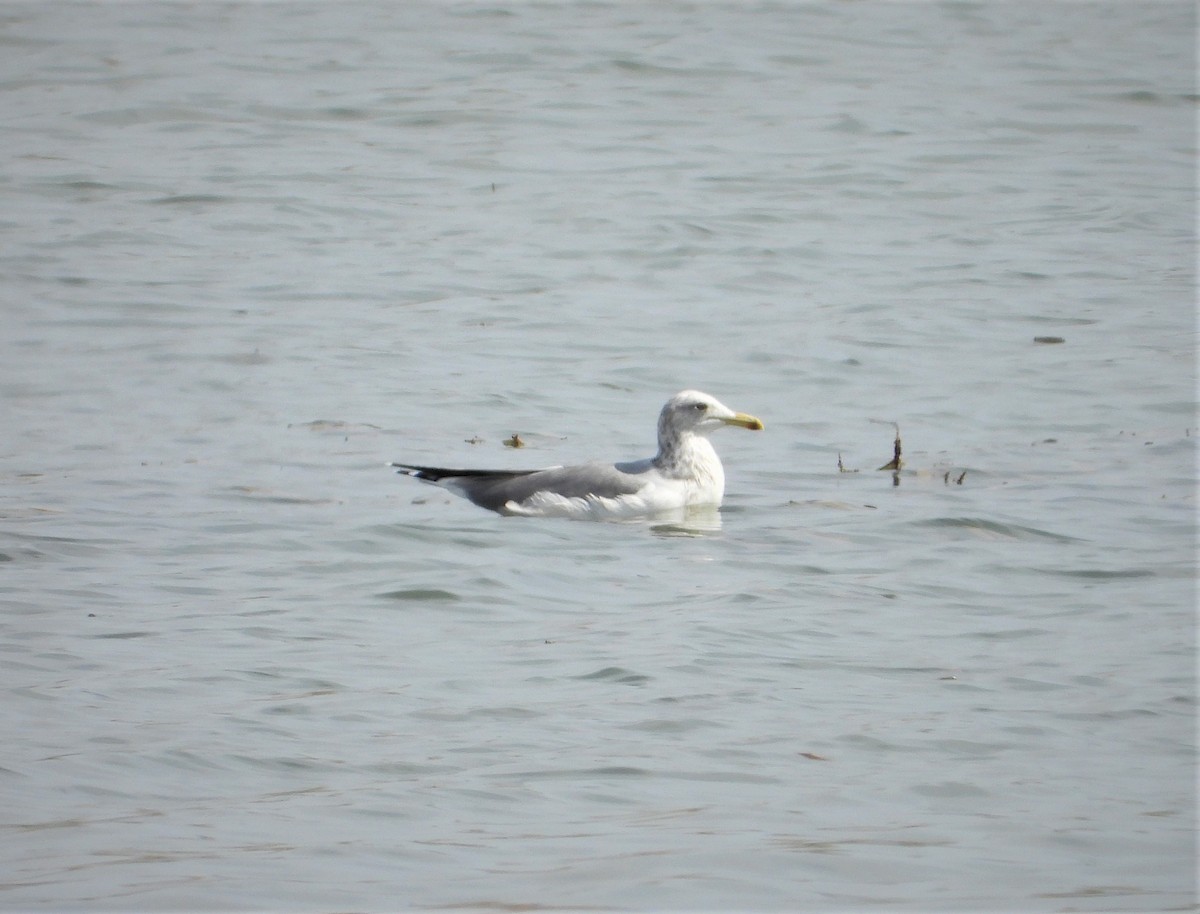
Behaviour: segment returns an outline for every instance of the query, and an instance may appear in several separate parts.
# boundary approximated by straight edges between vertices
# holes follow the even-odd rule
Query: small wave
[[[209,204],[231,202],[232,198],[223,195],[205,194],[185,194],[161,197],[152,199],[146,202],[155,205],[175,205],[198,204]]]
[[[405,601],[418,601],[422,602],[435,601],[456,601],[461,598],[453,592],[435,588],[414,588],[391,591],[379,594],[381,598]]]
[[[588,674],[575,677],[577,679],[585,681],[592,680],[602,680],[631,685],[642,685],[650,681],[650,677],[636,672],[619,667],[606,667]]]
[[[1072,537],[1033,527],[987,520],[982,518],[964,517],[945,517],[916,522],[920,526],[954,528],[964,528],[999,537],[1027,540],[1032,539],[1048,539],[1060,543],[1079,542],[1078,538]]]
[[[1130,569],[1103,568],[1087,569],[1063,569],[1043,568],[1035,570],[1043,574],[1085,580],[1113,580],[1142,578],[1155,576],[1155,572],[1149,569],[1134,568]]]

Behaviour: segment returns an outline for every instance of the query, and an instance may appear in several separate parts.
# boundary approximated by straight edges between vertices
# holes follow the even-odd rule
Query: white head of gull
[[[697,505],[719,505],[724,497],[725,479],[722,463],[707,436],[714,431],[729,425],[760,431],[764,425],[756,417],[731,410],[711,395],[687,389],[673,396],[663,407],[658,420],[658,452],[653,458],[619,463],[594,462],[534,470],[498,470],[454,469],[394,463],[399,472],[452,491],[477,505],[507,515],[569,517],[583,519],[611,519],[653,515]]]

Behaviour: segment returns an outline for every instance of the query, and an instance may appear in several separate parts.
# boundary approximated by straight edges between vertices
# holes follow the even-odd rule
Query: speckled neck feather
[[[658,452],[653,461],[654,466],[667,475],[677,478],[693,479],[702,484],[716,483],[723,486],[724,476],[722,464],[714,448],[705,436],[689,430],[682,431],[675,426],[672,412],[664,410],[658,421]]]

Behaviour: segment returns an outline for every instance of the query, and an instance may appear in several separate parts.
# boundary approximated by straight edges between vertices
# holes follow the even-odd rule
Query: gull
[[[530,470],[451,469],[391,462],[399,473],[442,487],[484,508],[505,515],[586,519],[614,519],[653,515],[699,505],[719,506],[723,498],[725,483],[723,466],[707,435],[729,425],[761,431],[764,424],[754,416],[731,410],[712,396],[695,390],[685,390],[672,397],[662,408],[658,421],[658,452],[653,458],[617,463],[595,462]]]

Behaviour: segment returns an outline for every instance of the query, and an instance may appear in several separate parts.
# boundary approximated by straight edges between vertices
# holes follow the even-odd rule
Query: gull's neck
[[[681,432],[664,423],[659,430],[659,450],[653,461],[654,466],[666,475],[674,478],[693,481],[703,489],[717,489],[718,495],[724,490],[724,474],[721,462],[714,448],[706,437],[689,431]]]

